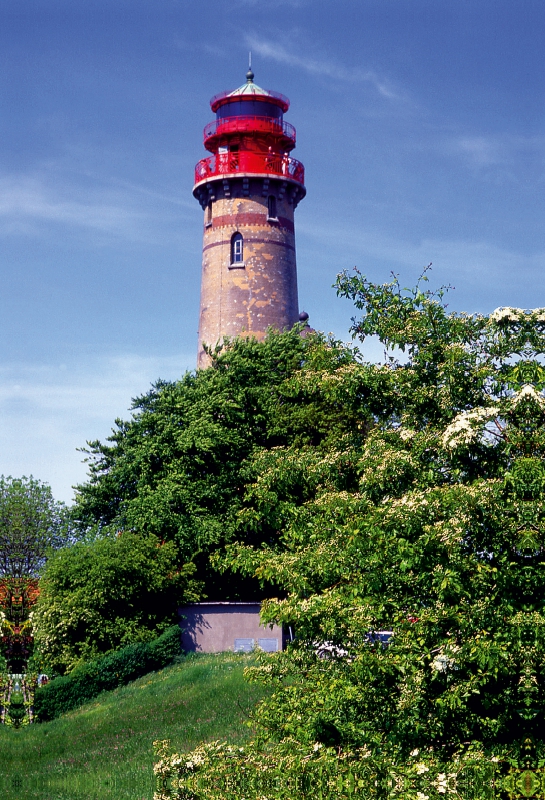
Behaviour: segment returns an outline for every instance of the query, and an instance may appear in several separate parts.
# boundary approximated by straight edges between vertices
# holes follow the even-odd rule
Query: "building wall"
[[[188,652],[211,653],[236,650],[249,651],[258,646],[267,651],[281,650],[283,646],[282,629],[278,626],[261,626],[259,617],[260,603],[226,603],[201,603],[188,605],[179,609],[182,632],[182,648]]]
[[[248,334],[262,341],[269,327],[279,330],[289,329],[298,319],[298,308],[293,195],[286,181],[242,178],[215,184],[209,201],[204,210],[203,252],[199,336],[199,367],[207,366],[208,360],[202,349],[203,343],[213,346],[225,336],[233,337]],[[231,237],[238,232],[242,234],[244,243],[244,259],[242,264],[231,264]],[[276,198],[277,221],[268,219],[268,198],[271,194]]]

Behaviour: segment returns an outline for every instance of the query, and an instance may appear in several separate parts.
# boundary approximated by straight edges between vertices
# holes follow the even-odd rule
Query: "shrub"
[[[147,643],[138,643],[127,646],[120,650],[81,665],[68,675],[56,678],[46,685],[37,689],[34,702],[34,713],[39,722],[51,720],[93,699],[103,691],[113,689],[126,684],[147,673],[167,666],[180,652],[180,629],[178,625],[168,628],[159,638]]]
[[[136,642],[151,642],[177,620],[177,607],[185,602],[199,600],[193,577],[194,565],[180,563],[176,545],[172,542],[163,542],[153,535],[141,536],[130,531],[124,531],[113,537],[108,537],[62,549],[49,559],[40,582],[40,596],[34,608],[32,623],[37,651],[41,657],[40,671],[62,674],[72,673],[80,665]]]

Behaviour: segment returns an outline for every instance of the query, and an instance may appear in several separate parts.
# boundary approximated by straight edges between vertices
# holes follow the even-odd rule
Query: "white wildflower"
[[[497,407],[493,406],[488,408],[482,408],[460,413],[446,429],[442,438],[442,443],[445,448],[453,449],[458,446],[471,444],[481,436],[484,426],[491,420],[498,415],[499,411]]]
[[[509,307],[499,307],[492,312],[489,317],[489,321],[498,323],[507,322],[519,322],[525,315],[524,309]]]
[[[452,646],[449,648],[450,654],[446,653],[441,649],[434,659],[431,665],[431,668],[439,672],[444,672],[457,669],[454,655],[460,648],[456,646]]]

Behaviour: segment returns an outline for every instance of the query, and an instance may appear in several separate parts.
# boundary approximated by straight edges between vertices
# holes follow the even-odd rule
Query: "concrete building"
[[[282,118],[289,107],[289,100],[280,94],[262,89],[254,83],[254,75],[250,67],[244,85],[234,91],[221,93],[211,100],[211,107],[217,118],[204,128],[204,147],[213,154],[197,163],[193,193],[204,210],[204,224],[198,366],[205,367],[209,363],[202,343],[212,347],[226,336],[233,337],[244,334],[263,339],[269,327],[279,330],[290,328],[299,319],[297,287],[294,210],[305,195],[304,166],[290,155],[296,144],[296,130]]]
[[[184,605],[179,610],[182,633],[182,648],[187,652],[198,652],[209,653],[229,651],[240,652],[249,652],[258,647],[267,652],[274,652],[283,649],[283,641],[282,628],[277,625],[264,626],[259,623],[260,603],[218,602],[207,602]]]

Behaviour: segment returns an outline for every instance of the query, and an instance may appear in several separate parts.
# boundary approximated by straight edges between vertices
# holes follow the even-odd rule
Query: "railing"
[[[259,153],[248,151],[240,151],[214,155],[201,160],[195,167],[195,184],[208,178],[220,175],[243,173],[270,174],[277,176],[283,176],[304,185],[304,167],[302,163],[291,157],[268,153]]]
[[[278,136],[283,136],[289,139],[295,147],[296,135],[296,131],[293,125],[285,121],[264,116],[234,116],[215,120],[206,125],[204,129],[204,137],[205,143],[211,137],[225,134],[246,132],[272,134]]]

